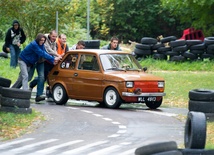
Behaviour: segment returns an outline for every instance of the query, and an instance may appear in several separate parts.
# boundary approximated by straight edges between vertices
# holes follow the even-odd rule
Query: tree
[[[165,8],[169,9],[172,14],[180,19],[182,24],[185,24],[189,26],[189,27],[193,27],[197,29],[202,29],[205,35],[209,36],[213,35],[214,27],[213,25],[214,21],[214,17],[213,19],[214,11],[213,13],[214,7],[214,1],[212,0],[161,0],[162,3]]]
[[[67,11],[68,11],[71,0],[56,1],[54,0],[13,0],[7,1],[1,0],[0,3],[1,12],[0,10],[0,16],[6,18],[6,16],[9,20],[14,19],[18,19],[21,24],[23,28],[29,39],[34,39],[38,32],[39,33],[47,33],[51,30],[55,29],[56,13],[57,10],[59,13],[59,22],[60,20],[59,28],[62,29],[64,28],[64,22],[62,22],[67,20],[63,18]],[[12,24],[12,21],[8,21],[11,22]]]

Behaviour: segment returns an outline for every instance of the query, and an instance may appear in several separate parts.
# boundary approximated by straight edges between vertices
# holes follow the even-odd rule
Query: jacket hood
[[[20,22],[19,24],[18,20],[14,20],[12,24],[13,27],[14,24],[18,24],[20,27]]]

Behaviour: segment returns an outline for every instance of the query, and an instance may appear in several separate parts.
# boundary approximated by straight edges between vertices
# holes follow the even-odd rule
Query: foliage
[[[15,0],[5,1],[1,0],[0,3],[1,13],[0,11],[0,16],[5,18],[12,19],[17,19],[20,23],[27,35],[30,39],[34,39],[38,32],[39,33],[48,33],[50,30],[55,29],[56,13],[57,10],[59,14],[59,20],[60,22],[59,27],[60,29],[64,29],[64,24],[66,20],[64,16],[69,8],[70,0],[57,1],[53,0],[18,0],[20,1]]]
[[[197,29],[201,29],[203,30],[205,35],[208,36],[214,35],[213,34],[214,28],[213,24],[214,20],[213,17],[214,1],[212,0],[160,0],[162,3],[164,8],[165,8],[169,9],[172,14],[180,19],[182,24],[186,24],[190,27],[194,27]]]

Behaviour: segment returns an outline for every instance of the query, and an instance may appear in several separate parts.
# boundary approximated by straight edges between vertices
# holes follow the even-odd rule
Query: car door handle
[[[74,73],[74,76],[77,77],[78,75],[78,73]]]

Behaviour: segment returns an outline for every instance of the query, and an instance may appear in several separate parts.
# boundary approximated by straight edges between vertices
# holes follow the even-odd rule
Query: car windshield
[[[142,69],[142,68],[138,62],[136,60],[133,55],[129,54],[101,54],[100,57],[101,62],[104,70],[106,71],[107,70],[119,70],[117,71],[126,70],[138,70],[138,71]]]

